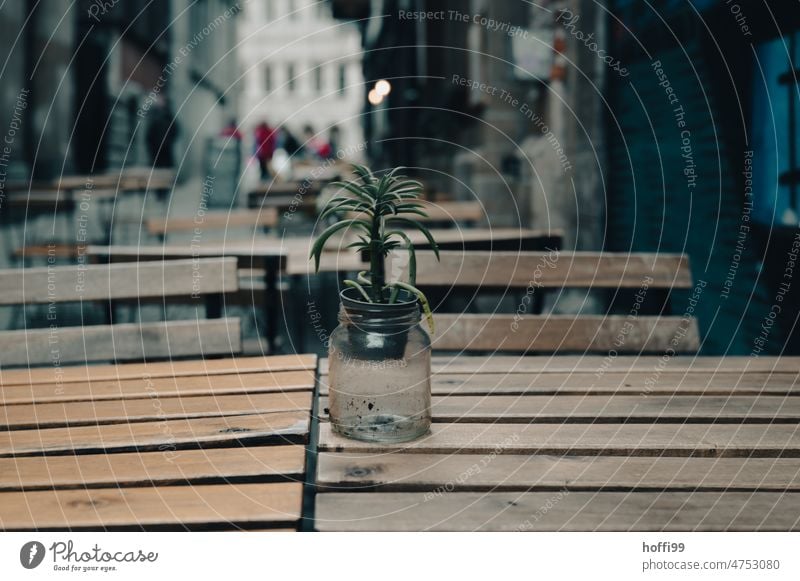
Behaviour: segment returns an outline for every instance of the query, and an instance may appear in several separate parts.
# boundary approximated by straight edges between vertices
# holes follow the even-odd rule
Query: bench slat
[[[184,217],[155,218],[147,220],[146,224],[148,232],[153,235],[161,235],[179,232],[188,232],[237,228],[274,227],[278,222],[278,212],[276,208],[264,208],[256,210],[206,211],[201,215]]]
[[[608,351],[642,353],[662,353],[670,349],[676,352],[694,352],[699,348],[700,340],[697,322],[695,318],[640,316],[634,319],[621,315],[520,315],[434,314],[437,332],[432,338],[433,348],[440,350],[498,351],[515,351],[558,352]]]
[[[679,254],[626,254],[583,252],[493,252],[471,251],[467,253],[452,251],[443,251],[438,262],[431,251],[417,253],[417,284],[421,286],[465,286],[469,287],[534,288],[641,288],[646,277],[650,277],[649,288],[692,288],[692,282],[688,256]],[[390,254],[390,261],[398,263],[399,278],[405,280],[406,255],[400,251]],[[386,272],[395,272],[390,264]]]
[[[210,258],[206,259],[97,265],[42,267],[0,270],[0,305],[32,304],[173,296],[194,296],[237,291],[238,287],[237,264],[234,258]]]
[[[0,363],[3,367],[95,362],[102,361],[123,361],[196,356],[230,355],[241,351],[241,337],[240,322],[238,318],[102,325],[10,331],[0,332]]]

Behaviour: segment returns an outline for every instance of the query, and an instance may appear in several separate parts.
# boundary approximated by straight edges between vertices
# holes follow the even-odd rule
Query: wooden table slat
[[[759,457],[800,457],[800,429],[795,425],[773,424],[688,424],[684,425],[664,424],[487,424],[480,423],[433,424],[429,434],[412,442],[401,444],[388,444],[347,439],[333,433],[329,423],[320,423],[319,446],[320,451],[365,452],[378,452],[401,451],[419,453],[478,453],[653,456]]]
[[[307,370],[314,370],[316,366],[316,355],[280,355],[276,356],[241,357],[237,358],[176,361],[167,361],[151,363],[133,363],[113,365],[79,366],[60,367],[50,366],[40,368],[7,370],[0,372],[0,386],[41,384],[39,383],[60,384],[101,380],[139,379],[146,378],[200,376],[239,373],[250,373]]]
[[[39,404],[0,406],[0,429],[44,428],[117,423],[132,423],[153,420],[211,417],[294,411],[307,411],[311,409],[311,392],[289,392],[281,393],[163,398]]]
[[[634,372],[653,373],[697,371],[740,373],[745,372],[783,372],[799,374],[800,370],[800,356],[775,357],[771,356],[756,357],[736,356],[695,356],[679,355],[671,357],[623,355],[607,360],[605,356],[599,355],[518,356],[512,355],[467,356],[461,355],[435,355],[432,359],[432,372],[437,373],[587,373],[594,374],[601,370],[605,373],[623,373]],[[328,360],[323,358],[320,362],[320,374],[328,374]]]
[[[229,417],[171,420],[125,424],[56,428],[37,430],[19,430],[0,433],[0,456],[123,450],[135,449],[143,450],[178,447],[193,447],[231,445],[236,443],[272,441],[278,443],[305,441],[309,428],[309,413],[305,412],[283,412]]]
[[[138,486],[156,484],[197,483],[225,479],[272,479],[280,477],[301,481],[305,468],[305,451],[302,445],[276,445],[216,449],[71,455],[67,456],[40,456],[0,458],[0,490],[59,488]],[[0,521],[4,509],[0,507]]]
[[[143,378],[136,378],[117,380],[97,380],[64,384],[48,384],[1,386],[0,391],[0,404],[14,404],[104,400],[233,394],[311,390],[314,386],[314,372],[310,370],[296,371],[177,377]]]
[[[188,525],[221,524],[272,523],[284,526],[299,521],[302,504],[302,485],[298,483],[270,483],[266,484],[235,484],[106,489],[13,492],[0,493],[0,507],[3,507],[0,528],[10,530],[115,527],[141,527],[167,525],[176,528]]]
[[[462,422],[479,423],[615,423],[631,422],[646,423],[712,423],[768,423],[773,422],[800,423],[800,398],[736,396],[566,396],[435,396],[432,400],[433,422],[452,423]],[[328,398],[322,396],[320,403],[322,417],[327,419]]]
[[[322,492],[339,489],[358,490],[451,492],[456,491],[489,491],[568,490],[703,491],[743,490],[758,491],[800,491],[800,458],[705,458],[513,455],[471,454],[365,454],[321,453],[318,460],[317,485]]]
[[[446,493],[426,501],[426,493],[326,493],[317,495],[315,526],[318,530],[373,531],[519,531],[779,531],[800,530],[800,493],[757,493],[717,492],[671,493],[551,492],[518,493]]]
[[[436,373],[432,376],[431,385],[433,395],[614,395],[793,395],[800,395],[800,374],[755,372],[739,373],[692,371],[688,372],[665,372],[657,376],[651,373],[634,372],[630,373],[608,373],[597,376],[593,373],[578,372],[574,373]],[[320,381],[320,393],[327,396],[329,389],[327,376],[321,376]]]

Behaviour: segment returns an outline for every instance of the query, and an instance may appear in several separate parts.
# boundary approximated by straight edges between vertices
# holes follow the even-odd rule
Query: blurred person
[[[153,167],[174,167],[173,148],[178,132],[178,123],[176,119],[171,113],[168,102],[157,101],[149,114],[149,123],[146,135],[146,139]]]
[[[330,151],[326,157],[330,159],[335,157],[340,147],[341,131],[338,125],[334,125],[329,128],[328,142]]]
[[[254,130],[255,144],[255,149],[254,156],[258,160],[262,182],[271,178],[270,164],[276,148],[277,131],[270,127],[266,121],[262,121]]]
[[[303,148],[304,156],[308,159],[325,159],[330,149],[330,145],[315,134],[313,127],[310,125],[306,125],[303,131],[304,143]]]
[[[236,118],[231,118],[227,124],[221,129],[220,133],[220,137],[224,137],[231,138],[240,142],[242,141],[243,135],[239,129]]]
[[[301,148],[300,144],[292,132],[284,125],[280,127],[278,137],[278,143],[277,147],[283,149],[291,157],[297,154]]]

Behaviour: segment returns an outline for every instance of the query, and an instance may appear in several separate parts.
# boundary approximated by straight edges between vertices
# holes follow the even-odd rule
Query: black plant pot
[[[341,306],[340,321],[346,322],[347,336],[347,351],[351,354],[356,354],[359,359],[370,361],[378,361],[386,359],[402,359],[405,353],[410,328],[419,323],[420,315],[419,303],[414,295],[407,291],[401,290],[394,304],[369,303],[365,301],[356,288],[348,288],[340,292]],[[376,336],[380,336],[380,340],[376,342]]]

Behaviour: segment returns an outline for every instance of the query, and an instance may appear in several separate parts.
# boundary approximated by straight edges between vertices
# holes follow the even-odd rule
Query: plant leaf
[[[319,272],[319,265],[323,248],[325,244],[331,236],[340,230],[351,227],[360,227],[365,229],[369,233],[369,224],[363,220],[357,219],[350,219],[335,223],[322,232],[316,240],[309,254],[309,259],[315,258],[315,272]]]
[[[402,238],[405,241],[409,256],[409,285],[416,286],[416,251],[410,239],[404,231],[394,230],[388,233],[389,236],[395,235]]]
[[[425,236],[435,254],[437,261],[439,258],[439,252],[438,245],[434,239],[428,228],[418,221],[410,218],[400,217],[392,217],[387,220],[388,225],[400,224],[412,227],[418,230]]]
[[[410,292],[417,297],[422,307],[430,330],[432,335],[435,334],[435,327],[431,309],[427,298],[424,293],[412,285],[400,282],[396,282],[392,284]]]
[[[366,301],[371,303],[373,302],[362,286],[358,283],[348,279],[343,280],[343,284],[349,287],[356,288],[359,292],[365,299]]]

